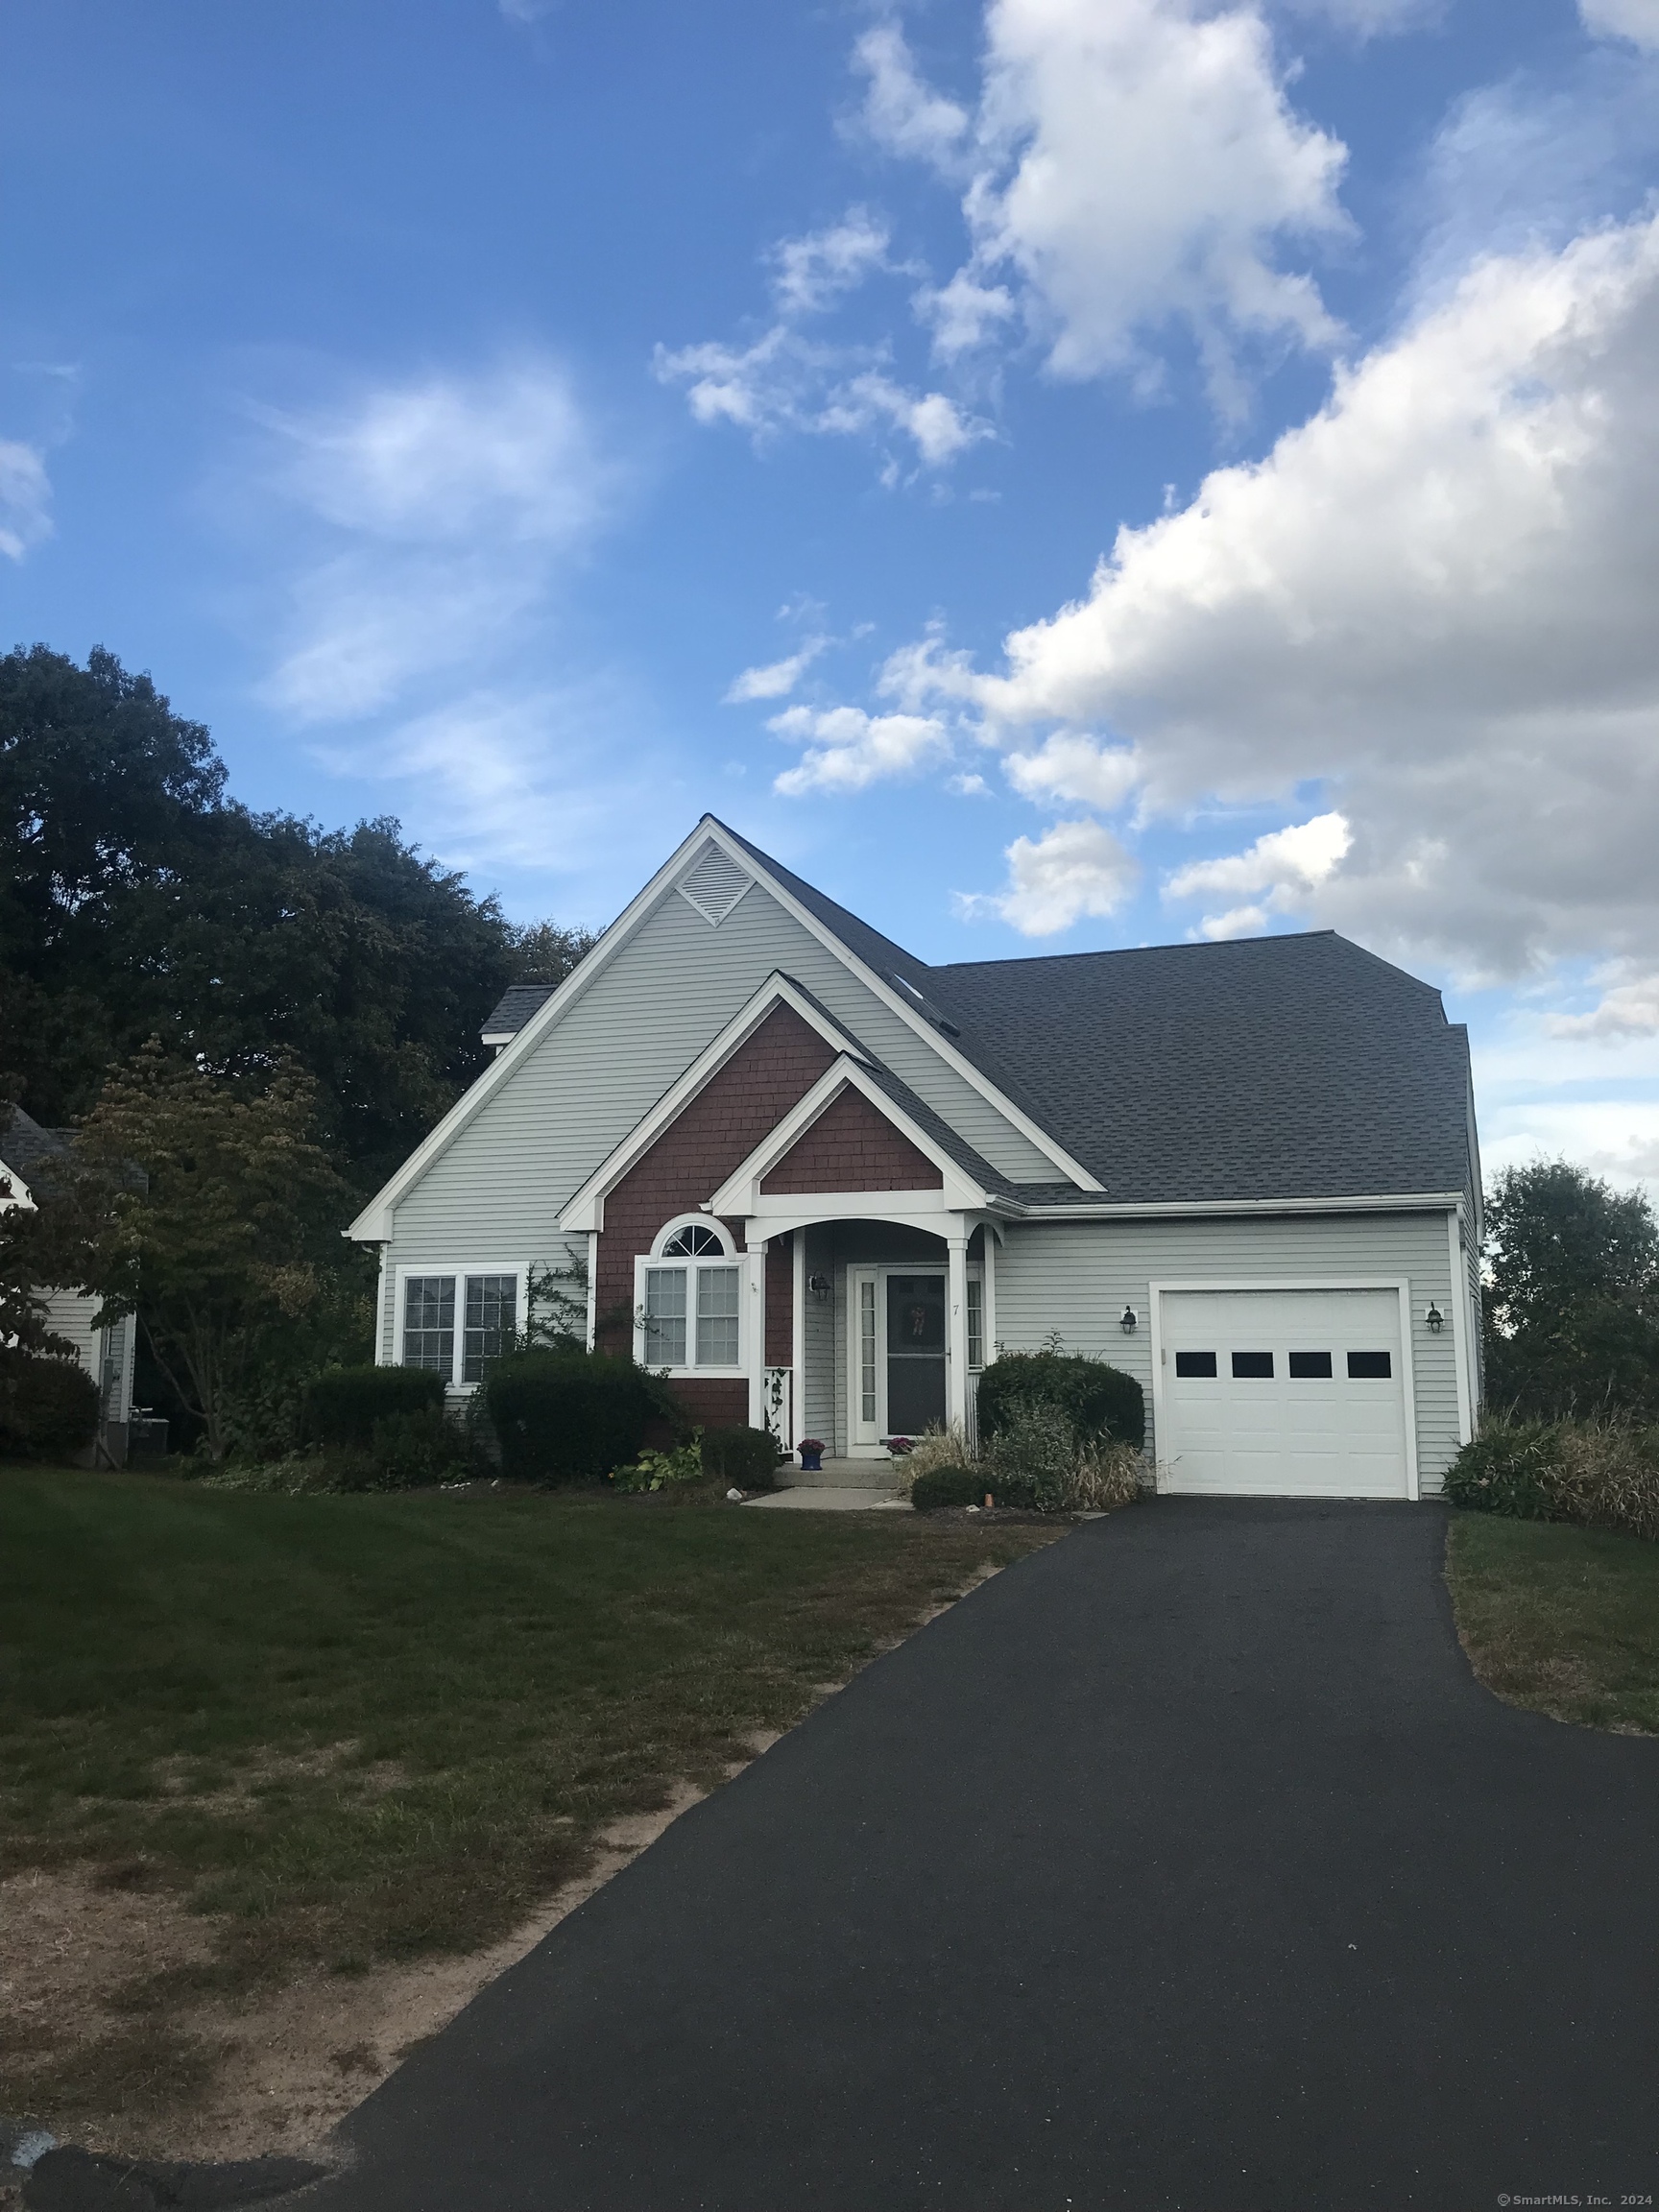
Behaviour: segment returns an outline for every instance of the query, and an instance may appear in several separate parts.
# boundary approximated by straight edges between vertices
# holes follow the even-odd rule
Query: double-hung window
[[[411,1274],[403,1277],[400,1360],[402,1365],[427,1368],[442,1375],[446,1385],[476,1385],[483,1381],[486,1363],[510,1347],[517,1327],[518,1276],[515,1271],[472,1274]]]
[[[741,1269],[723,1232],[711,1223],[697,1221],[671,1227],[659,1238],[656,1250],[643,1267],[640,1305],[640,1355],[647,1365],[694,1372],[701,1369],[733,1372],[741,1365]]]

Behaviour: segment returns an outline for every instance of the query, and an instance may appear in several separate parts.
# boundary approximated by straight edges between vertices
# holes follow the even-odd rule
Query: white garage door
[[[1156,1441],[1161,1485],[1172,1491],[1236,1495],[1400,1498],[1409,1496],[1398,1294],[1390,1290],[1319,1291],[1166,1291],[1162,1293],[1162,1427]]]

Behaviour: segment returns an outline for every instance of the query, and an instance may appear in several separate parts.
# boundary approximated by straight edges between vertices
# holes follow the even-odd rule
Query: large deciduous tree
[[[283,1058],[300,1064],[315,1083],[320,1137],[359,1196],[382,1182],[484,1065],[480,1027],[511,980],[561,981],[589,940],[551,923],[516,927],[456,874],[417,854],[389,818],[335,832],[284,813],[255,814],[225,799],[225,772],[204,727],[178,716],[151,682],[96,649],[84,668],[39,645],[0,657],[0,998],[19,1101],[43,1124],[71,1122],[89,1109],[108,1070],[156,1035],[169,1053],[242,1083],[262,1081]]]
[[[348,1192],[315,1135],[315,1085],[294,1062],[280,1063],[257,1091],[170,1058],[154,1040],[108,1082],[76,1144],[86,1174],[99,1190],[92,1281],[104,1296],[106,1315],[135,1310],[146,1347],[183,1407],[201,1423],[208,1455],[222,1459],[232,1445],[250,1388],[277,1352],[298,1350],[295,1338],[337,1290],[344,1256],[339,1232]],[[132,1164],[144,1170],[139,1189]]]
[[[1619,1191],[1563,1160],[1504,1170],[1488,1195],[1485,1306],[1488,1400],[1492,1405],[1548,1417],[1605,1409],[1659,1414],[1659,1225],[1644,1193]]]

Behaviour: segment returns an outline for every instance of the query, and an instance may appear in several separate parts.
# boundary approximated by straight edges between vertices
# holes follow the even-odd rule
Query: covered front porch
[[[785,1450],[797,1451],[804,1436],[822,1443],[826,1481],[878,1480],[890,1458],[888,1439],[950,1425],[974,1440],[976,1382],[994,1338],[996,1227],[959,1212],[926,1227],[921,1219],[854,1212],[824,1214],[820,1197],[812,1218],[748,1224],[754,1295],[764,1304],[763,1323],[747,1333],[756,1362],[749,1378],[750,1424],[771,1426]]]

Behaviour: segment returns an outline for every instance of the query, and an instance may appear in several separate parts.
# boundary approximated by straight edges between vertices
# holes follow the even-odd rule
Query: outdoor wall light
[[[1125,1335],[1134,1334],[1138,1325],[1138,1313],[1132,1305],[1126,1305],[1120,1317],[1119,1327]]]
[[[829,1301],[831,1286],[830,1279],[822,1274],[814,1274],[809,1277],[807,1286],[815,1300],[821,1303]]]
[[[1438,1334],[1444,1327],[1444,1317],[1436,1304],[1431,1303],[1427,1310],[1425,1316],[1426,1327],[1433,1334]]]

